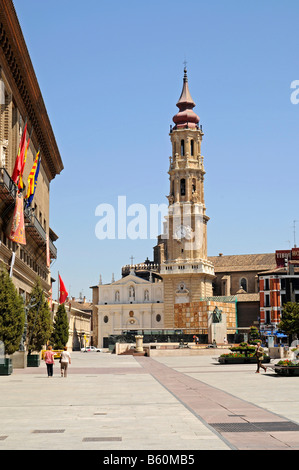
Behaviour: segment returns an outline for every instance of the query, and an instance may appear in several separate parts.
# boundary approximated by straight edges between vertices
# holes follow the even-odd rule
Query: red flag
[[[20,190],[22,190],[24,186],[23,181],[23,177],[25,166],[25,165],[27,158],[28,151],[31,139],[31,135],[30,135],[26,146],[25,148],[23,162],[21,170],[19,177],[18,188]]]
[[[18,179],[19,177],[22,173],[24,163],[26,144],[27,123],[26,121],[26,123],[23,132],[23,134],[20,143],[17,158],[15,164],[14,170],[12,175],[12,179],[16,184],[18,183]]]
[[[59,274],[60,294],[59,299],[59,303],[61,304],[65,302],[68,296],[68,293],[62,280]]]

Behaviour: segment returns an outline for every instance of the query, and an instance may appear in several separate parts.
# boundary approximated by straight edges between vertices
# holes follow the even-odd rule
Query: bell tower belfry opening
[[[173,124],[170,129],[170,138],[172,146],[172,152],[169,169],[170,191],[167,197],[169,202],[165,233],[158,243],[164,247],[160,251],[160,273],[163,277],[164,289],[164,324],[166,328],[176,327],[174,315],[174,305],[178,303],[186,303],[197,302],[201,299],[212,296],[212,282],[214,278],[214,269],[207,256],[207,223],[209,219],[206,214],[206,210],[204,198],[204,178],[205,174],[203,158],[201,151],[203,132],[199,123],[200,119],[193,110],[195,105],[189,90],[187,71],[185,67],[182,92],[177,105],[179,111],[173,118]]]

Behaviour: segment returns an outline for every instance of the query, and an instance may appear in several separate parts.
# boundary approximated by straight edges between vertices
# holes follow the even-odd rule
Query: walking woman
[[[54,356],[55,354],[52,350],[52,346],[48,346],[48,349],[45,354],[45,361],[47,368],[48,377],[52,377],[53,375]]]
[[[61,371],[61,377],[67,377],[68,365],[69,364],[71,364],[71,359],[70,354],[71,353],[67,352],[67,347],[64,347],[64,351],[62,352],[60,357]]]

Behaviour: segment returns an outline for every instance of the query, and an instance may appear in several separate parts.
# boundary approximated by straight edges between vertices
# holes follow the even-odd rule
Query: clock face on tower
[[[183,240],[184,239],[190,240],[192,237],[192,230],[190,226],[186,225],[180,225],[175,231],[175,237],[179,242]]]

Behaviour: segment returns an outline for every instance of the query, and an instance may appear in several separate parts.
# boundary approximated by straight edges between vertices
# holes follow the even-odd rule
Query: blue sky
[[[183,83],[183,61],[187,61],[189,87],[205,134],[202,147],[206,172],[205,183],[205,200],[210,221],[208,225],[208,255],[263,253],[292,247],[294,241],[292,225],[299,218],[298,193],[299,106],[291,103],[291,82],[299,79],[298,56],[298,20],[299,6],[297,0],[253,0],[249,2],[214,0],[209,1],[193,0],[108,1],[96,0],[14,0],[15,6],[64,164],[65,170],[51,182],[50,226],[58,235],[58,259],[51,265],[54,279],[59,271],[71,295],[91,297],[90,286],[97,284],[101,273],[104,282],[110,282],[113,274],[120,279],[122,265],[128,264],[132,255],[137,263],[153,257],[154,239],[138,240],[99,240],[94,233],[99,218],[95,215],[96,207],[104,202],[117,208],[118,196],[126,196],[128,205],[138,203],[148,208],[153,204],[165,204],[169,191],[168,170],[171,151],[169,130]],[[296,241],[299,246],[299,221]]]

